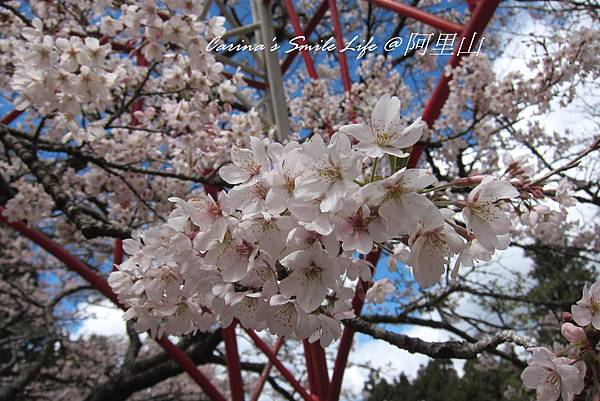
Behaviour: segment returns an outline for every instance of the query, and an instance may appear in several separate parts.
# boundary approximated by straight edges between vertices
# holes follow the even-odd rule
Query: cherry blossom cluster
[[[10,199],[6,202],[5,209],[2,213],[9,221],[18,221],[22,220],[26,221],[30,224],[36,224],[43,218],[49,215],[52,210],[54,203],[51,197],[47,194],[39,183],[32,183],[22,178],[12,184],[19,190],[14,197]],[[26,208],[22,207],[23,203],[26,203],[30,206]]]
[[[224,33],[224,18],[201,16],[203,1],[177,1],[157,2],[149,0],[141,3],[124,5],[108,15],[102,6],[99,11],[89,10],[90,19],[99,21],[92,33],[75,24],[64,23],[57,28],[54,24],[61,20],[52,5],[32,4],[38,18],[32,19],[31,26],[19,25],[19,20],[11,21],[12,38],[0,40],[1,56],[14,67],[14,75],[7,75],[6,90],[13,93],[16,107],[28,111],[23,122],[43,142],[52,142],[53,149],[70,151],[72,146],[79,146],[89,155],[100,158],[101,163],[87,163],[86,168],[66,166],[61,174],[65,189],[105,204],[109,219],[123,225],[140,225],[157,219],[157,215],[168,213],[169,203],[165,201],[169,195],[189,194],[189,182],[160,176],[164,173],[203,180],[229,159],[231,145],[247,146],[251,135],[260,136],[269,131],[256,109],[232,112],[235,92],[247,90],[238,72],[228,79],[222,74],[223,66],[205,47],[206,41]],[[52,215],[53,202],[27,174],[27,166],[16,159],[7,164],[2,162],[3,175],[19,193],[5,205],[5,215],[15,219],[24,218],[33,224]],[[60,228],[68,228],[61,215],[54,214],[54,223]],[[159,174],[130,173],[135,164],[141,170]],[[118,171],[106,169],[106,162],[118,165]],[[60,155],[56,167],[63,162]]]
[[[107,59],[112,47],[108,44],[101,45],[97,38],[87,37],[83,39],[77,36],[55,38],[44,34],[42,20],[35,18],[32,23],[33,27],[24,27],[21,33],[26,40],[26,44],[17,55],[16,69],[12,79],[12,88],[19,93],[19,98],[14,102],[17,109],[24,109],[31,105],[45,113],[57,110],[74,118],[80,113],[81,104],[91,103],[100,108],[104,108],[109,100],[109,90],[113,83],[116,75],[107,68]]]
[[[598,379],[600,375],[600,281],[596,281],[590,288],[584,288],[582,299],[572,306],[570,314],[566,313],[566,318],[576,323],[564,322],[561,328],[561,332],[569,344],[567,348],[556,353],[545,347],[537,347],[528,349],[532,354],[527,366],[520,376],[526,388],[536,389],[537,401],[555,401],[560,398],[564,401],[571,401],[588,386],[595,400],[600,394],[600,383]]]
[[[154,335],[186,333],[195,330],[207,330],[216,322],[225,327],[237,318],[245,327],[259,330],[266,329],[276,335],[310,339],[326,345],[341,334],[340,321],[354,315],[351,304],[355,279],[370,281],[373,267],[363,257],[376,249],[387,250],[404,247],[404,263],[411,267],[416,280],[422,287],[429,287],[439,282],[451,258],[457,257],[451,277],[457,279],[459,265],[471,266],[476,260],[489,260],[497,249],[506,249],[509,241],[511,204],[518,202],[520,182],[486,176],[477,176],[439,185],[429,170],[405,167],[409,149],[421,138],[424,124],[420,119],[407,126],[400,122],[400,99],[385,94],[375,105],[370,123],[344,125],[328,141],[316,134],[300,143],[293,141],[283,144],[252,137],[250,149],[232,147],[230,164],[222,167],[218,174],[233,187],[216,195],[200,195],[189,199],[169,198],[176,205],[166,223],[139,233],[124,242],[124,249],[130,256],[109,279],[110,285],[128,307],[125,318],[134,319],[138,330],[150,330]],[[368,297],[370,301],[381,302],[393,289],[391,282],[376,282]],[[466,196],[448,189],[474,187]]]
[[[597,60],[597,30],[582,28],[573,32],[557,32],[553,34],[553,45],[539,56],[532,54],[529,73],[523,76],[522,71],[512,71],[502,74],[490,59],[483,54],[463,58],[459,65],[445,72],[453,78],[450,82],[450,96],[432,130],[424,130],[422,140],[428,144],[429,163],[438,178],[479,174],[496,176],[505,172],[508,177],[531,181],[535,173],[560,163],[559,159],[594,140],[595,130],[584,140],[568,130],[563,132],[544,126],[544,119],[536,117],[571,104],[577,97],[572,89],[565,90],[561,85],[580,83],[598,76],[594,64]],[[348,111],[352,111],[359,121],[369,118],[364,114],[371,111],[370,100],[376,99],[395,85],[403,104],[413,104],[415,91],[403,88],[404,81],[397,77],[398,72],[390,67],[392,60],[380,56],[365,58],[356,72],[361,79],[352,84],[352,102],[327,90],[338,77],[322,66],[318,80],[303,86],[299,95],[290,102],[290,111],[297,117],[299,126],[325,134],[340,127]],[[558,196],[549,203],[547,195],[542,203],[533,200],[525,204],[515,213],[514,238],[522,242],[532,237],[548,245],[569,245],[594,250],[600,249],[598,238],[600,227],[594,220],[578,223],[567,221],[565,210],[574,204],[569,200]],[[554,188],[560,186],[571,191],[573,188],[572,172],[560,182],[553,180]],[[586,174],[596,177],[593,165],[581,164],[578,170],[582,178]],[[580,60],[575,60],[582,54],[586,55]],[[532,48],[540,43],[531,43]]]

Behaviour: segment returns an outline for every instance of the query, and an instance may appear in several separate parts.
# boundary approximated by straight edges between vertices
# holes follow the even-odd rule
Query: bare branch
[[[122,238],[126,238],[130,236],[130,231],[127,229],[110,222],[99,213],[77,201],[72,193],[61,185],[61,181],[53,168],[42,160],[38,159],[37,155],[19,141],[10,135],[12,130],[4,125],[0,125],[0,139],[6,148],[12,149],[17,156],[21,159],[45,190],[53,199],[57,208],[65,213],[68,219],[76,225],[81,231],[84,236],[89,239],[102,236]]]
[[[420,339],[382,329],[360,318],[355,318],[343,321],[345,325],[356,331],[387,342],[411,353],[420,353],[435,358],[447,358],[470,359],[477,357],[477,355],[483,352],[495,350],[498,345],[509,342],[529,348],[532,344],[525,338],[510,331],[504,331],[488,339],[475,342],[457,341],[435,342],[427,342]]]

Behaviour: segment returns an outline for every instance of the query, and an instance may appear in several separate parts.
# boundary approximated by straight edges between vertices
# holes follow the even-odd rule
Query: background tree
[[[365,384],[365,399],[369,401],[398,401],[402,400],[413,401],[425,400],[432,401],[464,401],[476,399],[487,401],[510,400],[525,401],[531,399],[531,395],[526,393],[522,388],[521,382],[518,376],[520,372],[516,367],[508,362],[495,360],[491,358],[485,358],[481,360],[470,360],[465,363],[463,375],[459,377],[451,361],[442,359],[430,361],[426,366],[422,366],[418,371],[416,376],[412,381],[403,375],[389,383],[384,379],[378,380],[374,377],[370,377],[370,381]]]

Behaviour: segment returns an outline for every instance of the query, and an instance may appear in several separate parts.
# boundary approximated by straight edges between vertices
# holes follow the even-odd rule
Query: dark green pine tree
[[[471,360],[466,362],[463,376],[459,377],[450,360],[432,360],[425,366],[420,368],[415,379],[411,381],[402,373],[398,379],[389,384],[385,379],[378,380],[377,375],[371,375],[365,386],[364,399],[368,401],[512,401],[531,401],[531,394],[526,393],[522,386],[519,377],[520,370],[512,365],[511,363],[490,358],[483,360]]]
[[[365,392],[369,397],[365,399],[380,401],[388,401],[403,400],[410,401],[417,400],[415,390],[411,385],[406,375],[402,374],[396,379],[392,383],[388,383],[385,379],[380,379],[377,374],[371,373],[368,380],[365,384]]]
[[[420,367],[416,379],[410,382],[407,377],[403,374],[391,384],[384,379],[376,382],[376,377],[372,376],[365,387],[366,400],[373,401],[417,401],[424,400],[439,401],[446,400],[451,401],[463,399],[460,384],[460,380],[450,360],[432,360],[428,365]]]
[[[570,307],[581,298],[584,286],[589,285],[599,279],[599,272],[597,264],[580,251],[574,248],[551,247],[538,244],[526,247],[525,255],[531,258],[533,262],[533,268],[529,273],[527,279],[535,281],[536,286],[527,292],[526,298],[534,302],[529,308],[529,316],[536,321],[540,321],[549,315],[554,315],[557,326],[561,321],[561,312],[570,311]],[[556,325],[552,324],[546,327],[542,326],[537,330],[538,341],[542,344],[551,344],[555,341],[564,341]]]

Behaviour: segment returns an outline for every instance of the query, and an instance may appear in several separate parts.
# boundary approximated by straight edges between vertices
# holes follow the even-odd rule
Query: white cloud
[[[349,359],[351,365],[347,368],[344,376],[343,389],[356,395],[360,395],[368,375],[368,370],[361,366],[367,365],[380,370],[381,376],[389,382],[403,373],[411,379],[415,378],[420,366],[427,364],[430,358],[421,354],[412,354],[408,352],[381,340],[376,340],[360,334]],[[427,341],[444,341],[450,338],[448,332],[425,327],[407,326],[407,330],[403,331],[404,334]],[[464,361],[454,360],[454,367],[462,375]]]
[[[97,305],[82,303],[77,305],[77,309],[82,319],[80,327],[71,334],[72,338],[77,338],[95,335],[109,336],[113,335],[122,337],[126,336],[126,325],[122,318],[123,312],[115,306],[109,300]]]

